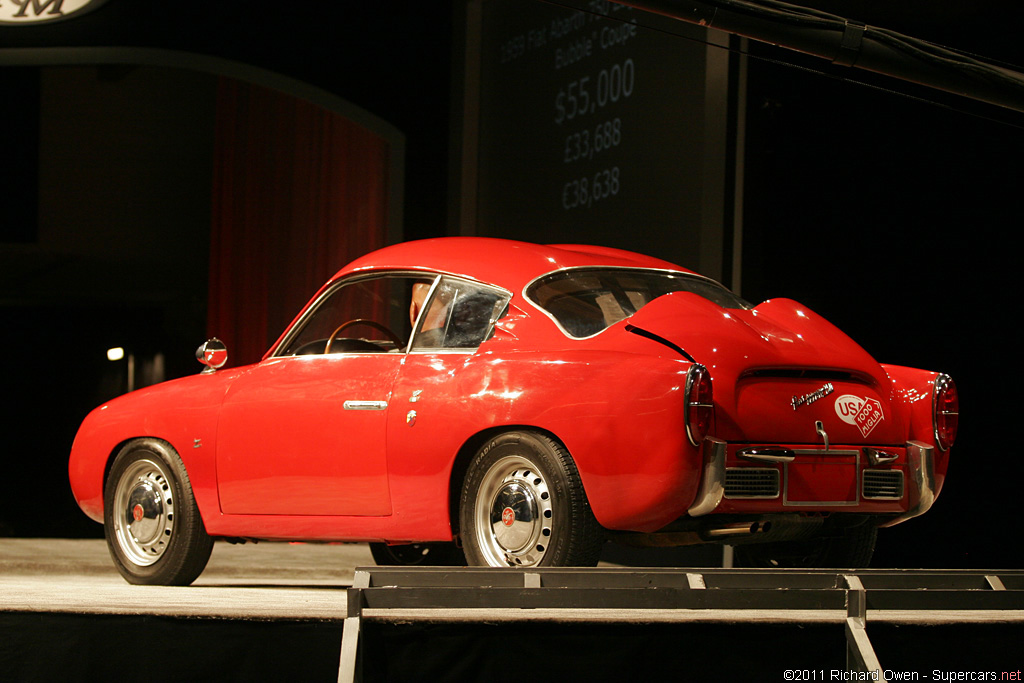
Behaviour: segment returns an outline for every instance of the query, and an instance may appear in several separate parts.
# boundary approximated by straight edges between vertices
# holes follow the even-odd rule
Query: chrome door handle
[[[346,410],[357,410],[376,411],[385,410],[388,405],[386,401],[351,400],[350,400],[344,401],[343,408]]]

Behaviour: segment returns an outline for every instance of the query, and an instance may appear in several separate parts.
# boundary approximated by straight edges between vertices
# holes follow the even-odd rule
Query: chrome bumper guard
[[[934,464],[934,448],[924,443],[916,441],[909,441],[906,446],[907,477],[909,482],[909,503],[908,510],[904,513],[879,525],[881,527],[891,527],[927,512],[934,502],[936,486]]]
[[[936,486],[934,464],[934,448],[920,441],[911,441],[906,444],[906,453],[909,505],[906,512],[881,524],[882,527],[890,527],[921,515],[928,511],[934,502]],[[723,499],[725,488],[725,474],[726,442],[712,437],[706,437],[702,445],[703,467],[700,488],[688,511],[689,516],[694,517],[705,515],[713,511]]]
[[[726,442],[712,437],[705,437],[702,446],[703,466],[700,488],[688,511],[689,516],[694,517],[705,515],[713,511],[719,504],[723,498],[725,487]]]

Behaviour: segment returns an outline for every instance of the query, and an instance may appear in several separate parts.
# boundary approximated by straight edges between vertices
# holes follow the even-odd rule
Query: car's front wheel
[[[120,450],[113,463],[104,487],[104,511],[105,535],[110,553],[118,570],[129,583],[153,585],[187,585],[196,579],[206,566],[212,550],[213,541],[206,532],[193,496],[187,473],[177,453],[165,442],[154,439],[140,439],[129,443]]]
[[[561,444],[542,434],[529,431],[506,432],[493,438],[480,449],[468,467],[460,499],[460,528],[463,547],[469,565],[526,567],[537,566],[592,566],[597,563],[604,540],[603,530],[593,516],[575,464],[567,451]]]

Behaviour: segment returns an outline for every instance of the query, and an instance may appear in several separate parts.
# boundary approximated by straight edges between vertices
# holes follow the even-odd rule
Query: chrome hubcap
[[[164,554],[171,539],[174,521],[172,490],[169,478],[160,464],[151,460],[139,460],[128,467],[118,482],[114,499],[114,522],[116,539],[120,548],[129,560],[139,566],[153,565]]]
[[[527,459],[517,456],[510,456],[500,460],[491,467],[483,478],[475,512],[478,543],[490,566],[535,566],[540,563],[547,551],[551,535],[553,516],[551,497],[545,479]]]

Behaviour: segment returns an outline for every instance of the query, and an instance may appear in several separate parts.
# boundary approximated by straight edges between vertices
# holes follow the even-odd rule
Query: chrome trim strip
[[[826,451],[822,448],[795,448],[791,451],[797,456],[807,455],[820,456],[848,456],[855,455],[860,456],[860,450],[855,448],[839,449],[831,449]]]
[[[785,462],[791,462],[795,459],[795,455],[792,450],[785,448],[764,448],[754,447],[740,450],[736,454],[738,457],[749,460],[772,463]]]
[[[385,410],[389,404],[385,401],[357,400],[348,400],[344,402],[343,407],[346,410],[377,411]]]
[[[435,348],[425,348],[413,349],[407,352],[410,355],[471,355],[477,352],[480,347],[468,348],[448,348],[439,347]]]
[[[694,501],[688,509],[688,515],[695,517],[704,515],[713,511],[720,503],[724,494],[726,448],[726,442],[710,436],[705,438],[702,446],[703,468],[700,487]]]
[[[925,513],[933,505],[936,495],[935,473],[934,462],[934,447],[919,441],[909,441],[906,446],[907,462],[907,478],[910,484],[908,488],[909,506],[906,512],[880,525],[882,527],[890,527]]]

